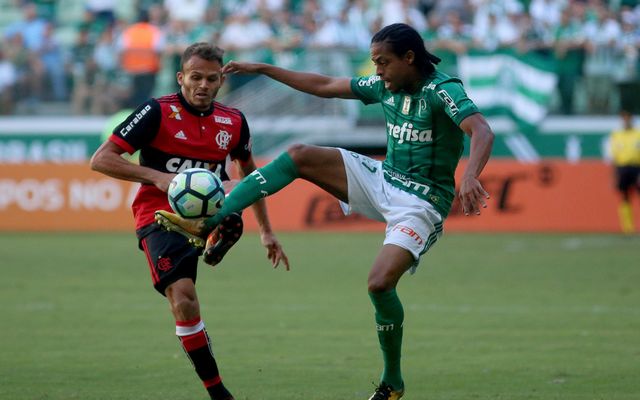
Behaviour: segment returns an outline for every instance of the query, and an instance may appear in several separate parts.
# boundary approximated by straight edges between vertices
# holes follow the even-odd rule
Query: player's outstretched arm
[[[267,249],[267,257],[272,264],[273,268],[277,268],[282,261],[286,270],[289,271],[290,267],[288,258],[271,227],[265,199],[261,198],[252,205],[252,208],[260,229],[261,241],[262,245]],[[248,157],[250,158],[244,162],[236,161],[238,171],[241,177],[245,177],[255,171],[257,167],[252,157]]]
[[[465,215],[475,214],[480,215],[480,207],[485,208],[487,207],[485,200],[489,198],[489,194],[483,188],[478,179],[490,156],[494,139],[494,135],[490,127],[484,117],[479,113],[475,113],[464,119],[460,124],[461,129],[471,137],[470,154],[467,166],[462,178],[460,185],[459,195],[463,210]]]
[[[351,82],[350,78],[339,78],[313,73],[294,71],[263,63],[250,63],[246,62],[230,61],[223,67],[222,72],[226,74],[262,74],[287,85],[297,90],[317,96],[327,98],[337,98],[354,99],[356,98],[351,89]]]

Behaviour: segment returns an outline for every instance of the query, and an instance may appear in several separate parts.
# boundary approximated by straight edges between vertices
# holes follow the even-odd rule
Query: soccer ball
[[[190,168],[176,175],[170,183],[168,190],[168,197],[169,203],[174,212],[184,218],[194,218],[209,217],[214,215],[219,211],[223,204],[225,196],[223,185],[219,177],[209,170],[201,168]]]

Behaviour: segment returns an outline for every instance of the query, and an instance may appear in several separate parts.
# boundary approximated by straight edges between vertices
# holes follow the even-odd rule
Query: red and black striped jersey
[[[140,150],[139,165],[170,173],[178,173],[188,168],[205,168],[215,172],[224,180],[228,180],[225,165],[228,155],[231,160],[247,161],[251,156],[251,144],[249,128],[244,115],[238,110],[214,101],[208,111],[199,111],[190,106],[181,94],[177,93],[149,100],[141,105],[113,130],[110,140],[130,154]],[[154,211],[162,209],[171,211],[166,194],[152,184],[142,184],[133,202],[132,207],[137,229],[154,222]]]

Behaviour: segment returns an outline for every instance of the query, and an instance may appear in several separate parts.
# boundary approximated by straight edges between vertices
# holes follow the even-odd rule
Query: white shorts
[[[340,149],[347,174],[348,192],[348,204],[339,202],[343,212],[348,215],[354,212],[375,220],[387,223],[384,244],[394,244],[410,252],[413,256],[415,261],[411,268],[412,274],[419,263],[420,256],[426,252],[442,236],[443,224],[443,218],[430,203],[410,193],[404,191],[392,185],[385,180],[382,166],[382,162],[344,149]]]

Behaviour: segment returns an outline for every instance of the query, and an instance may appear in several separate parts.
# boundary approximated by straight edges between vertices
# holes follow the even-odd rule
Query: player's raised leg
[[[404,313],[402,304],[396,292],[396,285],[401,276],[408,270],[415,260],[410,252],[396,245],[388,244],[383,246],[375,261],[368,278],[368,287],[369,295],[375,309],[376,328],[384,363],[384,368],[380,380],[380,384],[369,400],[396,400],[401,398],[404,393],[404,384],[401,372],[401,354]]]
[[[181,233],[191,239],[195,236],[203,238],[217,226],[223,219],[231,214],[242,210],[264,197],[274,194],[298,178],[302,178],[319,186],[342,201],[347,201],[347,183],[346,174],[340,151],[336,148],[324,147],[298,144],[291,147],[265,166],[258,169],[244,178],[228,195],[221,210],[214,216],[202,221],[185,220],[174,214],[163,211],[156,212],[156,219],[168,229]],[[204,246],[204,240],[197,242]]]
[[[340,199],[346,201],[346,175],[339,149],[324,147],[298,144],[291,147],[271,162],[263,167],[258,169],[243,179],[232,191],[226,199],[222,209],[214,216],[206,220],[205,224],[212,228],[216,226],[230,213],[237,212],[249,206],[261,198],[274,194],[298,178],[304,179],[314,183]]]

